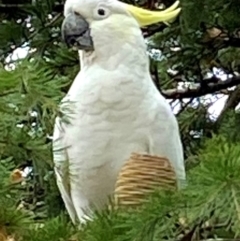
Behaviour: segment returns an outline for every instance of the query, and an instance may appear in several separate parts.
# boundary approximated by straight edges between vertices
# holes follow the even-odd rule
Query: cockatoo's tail
[[[92,39],[91,32],[91,27],[89,26],[89,22],[85,17],[80,14],[73,11],[68,14],[67,15],[62,25],[62,35],[64,40],[69,46],[73,46],[81,50],[90,51],[94,50],[94,43]],[[116,1],[115,3],[118,7],[119,12],[125,11],[124,12],[132,17],[138,22],[140,28],[142,27],[161,22],[168,23],[166,22],[172,21],[176,18],[181,10],[178,6],[179,6],[179,1],[177,1],[170,7],[163,11],[153,11],[145,9],[124,3]],[[102,13],[102,19],[104,19],[104,13],[105,15],[104,9],[100,8],[99,7],[98,12],[100,16]],[[123,26],[121,27],[125,28],[128,26]],[[119,22],[120,27],[122,23]]]

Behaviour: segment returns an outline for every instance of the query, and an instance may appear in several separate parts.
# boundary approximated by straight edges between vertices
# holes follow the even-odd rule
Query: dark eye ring
[[[80,16],[80,14],[78,12],[74,11],[74,14],[78,16]]]
[[[104,16],[105,14],[105,10],[103,9],[98,9],[98,13],[100,16]]]

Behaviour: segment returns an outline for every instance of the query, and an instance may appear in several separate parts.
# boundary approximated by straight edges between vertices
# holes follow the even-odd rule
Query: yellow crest
[[[178,7],[180,2],[178,1],[177,0],[174,4],[165,10],[161,11],[154,11],[148,10],[131,5],[126,4],[127,9],[138,22],[141,28],[142,27],[147,26],[153,24],[161,22],[164,22],[166,25],[170,20],[170,22],[174,20],[177,17],[181,10],[182,9]]]

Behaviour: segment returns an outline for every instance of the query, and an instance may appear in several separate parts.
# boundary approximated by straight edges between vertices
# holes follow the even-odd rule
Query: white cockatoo
[[[168,158],[175,170],[180,187],[185,179],[185,171],[182,144],[180,138],[178,123],[167,101],[159,92],[152,81],[149,69],[149,60],[144,39],[140,28],[154,23],[172,21],[179,14],[178,2],[164,11],[149,11],[115,0],[66,0],[64,12],[65,17],[62,27],[63,38],[68,45],[78,49],[80,57],[81,67],[67,94],[60,104],[60,110],[61,116],[56,117],[53,138],[53,156],[58,187],[68,212],[73,222],[84,222],[86,210],[92,210],[102,208],[107,203],[109,196],[113,193],[117,177],[123,165],[133,152],[164,156]]]

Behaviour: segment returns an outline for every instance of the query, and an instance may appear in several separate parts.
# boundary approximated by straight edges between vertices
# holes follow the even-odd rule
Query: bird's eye
[[[97,6],[94,10],[93,15],[94,19],[99,20],[105,19],[106,18],[109,16],[110,12],[109,8],[104,4],[102,2],[101,4]]]
[[[78,12],[74,11],[74,14],[78,16],[80,16],[80,14]]]
[[[104,16],[105,14],[105,10],[101,8],[99,9],[98,9],[97,13],[99,14],[97,15]]]

